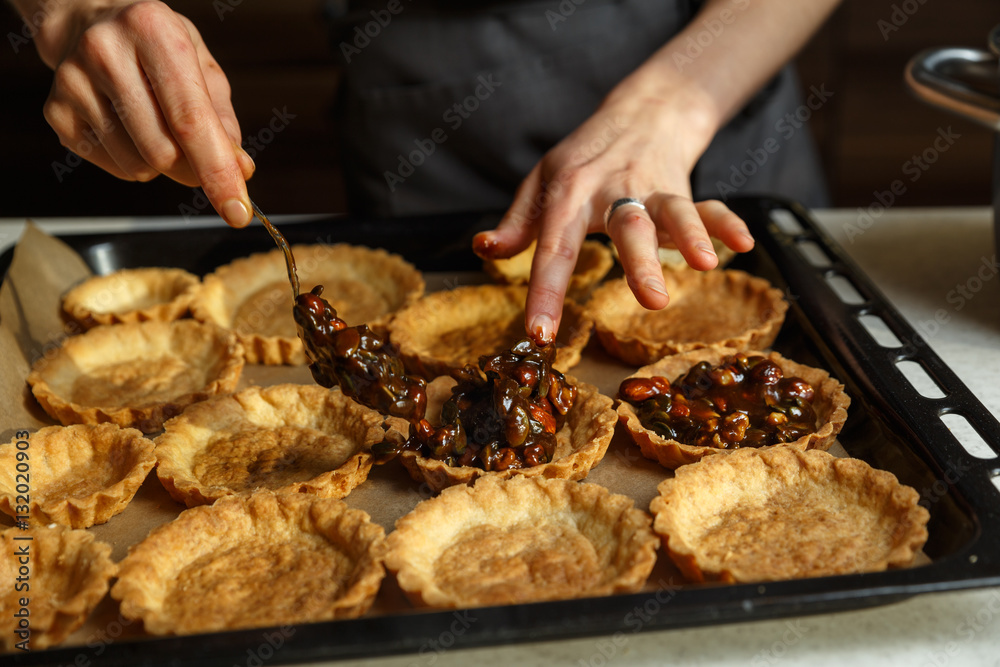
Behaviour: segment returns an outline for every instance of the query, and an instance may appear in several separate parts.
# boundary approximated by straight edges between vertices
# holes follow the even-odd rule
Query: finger
[[[122,169],[102,144],[94,140],[96,134],[90,126],[77,117],[76,120],[70,120],[66,129],[56,130],[62,145],[80,157],[94,164],[117,178],[128,181],[133,181],[137,180],[134,175]]]
[[[613,210],[606,226],[607,231],[618,251],[628,285],[642,307],[655,310],[665,307],[669,301],[657,252],[657,229],[648,211],[636,206],[626,205]]]
[[[700,270],[708,270],[718,266],[718,258],[714,251],[710,238],[698,210],[690,199],[676,195],[660,194],[652,195],[646,202],[650,216],[661,230],[665,230],[690,267]]]
[[[535,240],[538,220],[541,216],[541,201],[544,190],[541,178],[541,163],[538,163],[518,187],[511,205],[495,229],[477,234],[473,240],[473,251],[483,259],[494,259],[507,258],[517,254],[525,249]]]
[[[149,41],[148,48],[139,48],[139,64],[153,85],[154,94],[172,137],[180,147],[209,200],[227,223],[235,227],[244,227],[251,221],[251,212],[245,180],[230,139],[212,104],[198,62],[195,48],[189,39],[181,40],[170,40],[171,50],[167,51],[164,45],[168,40]]]
[[[752,249],[754,245],[754,240],[743,220],[729,209],[723,202],[716,200],[707,200],[694,204],[709,234],[725,243],[729,248],[737,252],[746,252]]]
[[[595,176],[586,170],[575,170],[555,180],[546,190],[549,197],[547,205],[542,206],[538,224],[538,242],[533,260],[526,304],[526,325],[528,333],[539,343],[550,343],[554,340],[560,324],[567,286],[576,264],[579,251],[587,232],[592,214],[591,193],[596,189]]]

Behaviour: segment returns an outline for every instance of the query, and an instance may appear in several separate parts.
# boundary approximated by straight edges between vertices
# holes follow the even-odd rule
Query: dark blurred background
[[[961,137],[895,203],[900,206],[957,206],[990,204],[992,132],[915,100],[902,83],[906,60],[924,48],[953,45],[984,48],[988,31],[1000,21],[1000,3],[993,0],[846,0],[797,60],[804,89],[823,86],[834,96],[812,115],[810,125],[820,149],[835,207],[869,206],[875,191],[886,190],[895,179],[906,178],[904,163],[931,146],[940,129],[949,127]],[[168,3],[193,20],[229,77],[244,137],[257,136],[261,146],[251,193],[269,211],[285,213],[337,212],[344,209],[344,193],[336,158],[336,145],[329,113],[343,56],[329,45],[319,0],[256,1],[252,0],[184,0]],[[63,167],[74,164],[40,113],[52,79],[31,45],[15,44],[25,25],[5,3],[0,8],[0,78],[2,82],[4,159],[0,161],[0,217],[96,215],[172,215],[198,208],[201,203],[192,190],[161,178],[146,184],[122,183],[86,162],[68,171]],[[272,125],[276,109],[291,116]],[[269,125],[283,127],[269,136]]]

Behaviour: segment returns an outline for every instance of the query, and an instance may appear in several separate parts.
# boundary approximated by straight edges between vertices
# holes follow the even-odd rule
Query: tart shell
[[[650,529],[650,518],[626,496],[612,494],[602,486],[559,479],[518,477],[507,479],[484,477],[473,486],[453,487],[424,502],[396,522],[396,527],[387,540],[386,566],[395,573],[400,586],[415,605],[435,607],[469,607],[636,592],[644,585],[655,563],[658,540]]]
[[[31,460],[31,490],[28,508],[31,522],[42,524],[56,523],[74,528],[84,528],[105,522],[125,509],[154,465],[153,444],[137,429],[123,429],[114,424],[47,426],[24,439],[29,443]],[[20,515],[15,472],[17,451],[15,440],[0,448],[0,511],[13,516]]]
[[[90,278],[68,291],[63,298],[63,311],[87,329],[100,324],[133,323],[147,321],[172,321],[187,315],[197,287],[201,281],[197,276],[178,268],[147,267],[134,269],[123,269],[107,275]]]
[[[99,326],[81,335],[68,338],[54,353],[36,363],[27,379],[36,398],[48,414],[63,424],[111,422],[123,427],[135,427],[146,433],[159,432],[164,421],[179,413],[187,406],[213,395],[232,391],[238,383],[244,364],[242,347],[231,332],[192,320]]]
[[[130,548],[128,556],[120,563],[118,579],[111,591],[126,618],[143,620],[146,631],[156,635],[208,632],[242,628],[286,625],[361,616],[370,608],[383,579],[384,530],[363,511],[348,508],[342,501],[303,494],[276,494],[264,490],[248,497],[229,496],[211,505],[184,510],[177,519],[152,531],[144,541]]]
[[[518,285],[473,285],[429,294],[399,313],[389,326],[389,334],[409,372],[429,379],[462,369],[467,363],[477,367],[480,356],[498,353],[525,335],[524,322],[527,287]],[[563,317],[556,341],[556,356],[553,366],[562,373],[577,364],[592,332],[593,322],[581,307],[570,301],[565,301],[563,311]]]
[[[587,304],[587,310],[594,321],[598,339],[609,354],[631,365],[639,366],[651,363],[665,356],[711,346],[723,346],[741,349],[764,349],[771,345],[783,323],[788,306],[781,292],[765,280],[740,271],[728,270],[702,272],[687,270],[675,271],[666,269],[662,272],[671,303],[661,311],[647,311],[633,297],[625,279],[610,280],[596,290]]]
[[[279,249],[238,259],[206,276],[192,303],[194,318],[235,331],[244,347],[248,363],[275,365],[286,364],[301,365],[308,362],[293,319],[293,300],[284,257]],[[302,291],[307,291],[321,283],[324,287],[323,296],[350,326],[366,324],[378,333],[384,333],[386,325],[396,311],[410,304],[423,294],[425,285],[422,274],[399,256],[383,250],[345,244],[323,245],[292,246]]]
[[[819,450],[804,451],[780,445],[756,450],[743,448],[726,457],[709,457],[696,464],[679,469],[674,477],[661,482],[649,510],[655,514],[654,527],[673,561],[691,581],[754,582],[874,571],[909,566],[928,537],[926,526],[930,514],[918,504],[919,494],[910,487],[901,485],[893,474],[874,469],[858,459],[838,458]]]
[[[603,458],[614,434],[616,419],[612,399],[602,394],[592,385],[567,377],[568,381],[578,387],[577,399],[567,415],[562,428],[556,433],[557,445],[551,461],[541,465],[501,471],[487,471],[473,466],[449,466],[443,461],[422,456],[412,451],[402,451],[399,459],[415,481],[425,483],[435,492],[454,485],[469,484],[482,477],[508,478],[516,476],[554,478],[577,480],[585,478],[593,467]],[[429,385],[428,396],[429,415],[432,406],[443,404],[445,397],[431,393],[449,392],[453,383],[437,381]]]
[[[831,447],[846,421],[850,398],[846,393],[842,384],[823,370],[796,363],[775,352],[750,351],[745,353],[749,356],[762,356],[772,361],[780,367],[786,377],[795,376],[804,380],[813,387],[815,394],[812,404],[817,416],[817,430],[786,445],[802,450],[813,449],[827,450]],[[645,457],[672,469],[698,461],[707,456],[730,453],[736,451],[703,446],[694,446],[666,438],[643,426],[634,407],[626,401],[618,400],[616,410],[620,422],[625,426]],[[737,349],[713,347],[694,350],[686,353],[665,357],[653,364],[642,368],[628,377],[663,377],[672,382],[685,373],[694,365],[703,361],[716,365],[728,356],[737,353]]]
[[[43,649],[59,644],[84,623],[87,617],[107,592],[116,568],[110,557],[112,546],[96,540],[90,533],[61,526],[37,526],[24,530],[12,528],[0,532],[0,578],[5,584],[0,595],[0,606],[4,611],[0,621],[0,648],[6,651],[21,651],[16,645],[24,639],[17,634],[19,619],[14,616],[22,607],[27,607],[30,620],[29,649]],[[30,592],[18,592],[14,585],[20,567],[18,551],[26,547],[30,561]],[[21,598],[28,598],[28,605],[21,605]]]
[[[342,498],[368,477],[373,461],[369,447],[383,439],[382,418],[378,413],[355,402],[336,389],[331,390],[315,385],[280,384],[264,388],[252,387],[229,396],[218,397],[188,408],[182,415],[166,422],[164,433],[156,438],[157,474],[163,486],[174,499],[190,507],[211,503],[227,495],[251,493],[259,489],[268,489],[277,493],[308,493],[323,497]]]
[[[567,287],[567,297],[576,301],[585,300],[594,286],[603,279],[614,265],[612,252],[607,245],[598,241],[585,240],[581,248]],[[524,285],[528,283],[537,242],[533,242],[526,250],[510,258],[504,259],[488,259],[483,262],[484,271],[497,282],[503,284]]]

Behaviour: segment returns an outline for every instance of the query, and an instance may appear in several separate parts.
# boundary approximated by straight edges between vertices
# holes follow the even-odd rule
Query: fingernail
[[[665,287],[661,282],[654,279],[651,279],[646,282],[644,286],[649,290],[661,295],[668,297]]]
[[[481,232],[475,235],[473,241],[473,250],[480,258],[489,259],[497,247],[497,243],[495,236],[492,232]]]
[[[537,345],[546,345],[552,342],[554,338],[554,321],[548,314],[540,314],[535,316],[529,328],[532,337]]]
[[[698,243],[695,247],[702,253],[714,257],[715,255],[714,249],[710,245],[703,243]]]
[[[234,227],[241,228],[247,226],[250,222],[250,217],[249,210],[239,199],[230,199],[223,203],[221,210],[222,216],[226,223]]]
[[[248,153],[240,146],[237,156],[241,164],[241,169],[245,172],[249,171],[251,173],[255,172],[256,166],[254,161]]]

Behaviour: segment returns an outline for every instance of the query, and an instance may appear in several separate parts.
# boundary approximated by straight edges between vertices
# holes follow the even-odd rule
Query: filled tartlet
[[[218,397],[191,407],[165,424],[164,433],[156,438],[157,476],[172,497],[190,507],[213,502],[226,495],[249,494],[261,488],[282,493],[308,493],[323,497],[342,498],[367,478],[373,462],[369,447],[383,439],[382,417],[376,412],[349,399],[338,389],[331,390],[313,385],[280,384],[264,388],[252,387],[229,396]]]
[[[692,463],[710,455],[729,452],[742,447],[757,447],[783,443],[798,449],[829,449],[846,421],[850,400],[841,383],[824,370],[797,363],[774,352],[749,351],[712,347],[666,357],[641,369],[621,382],[616,413],[644,456],[670,468]]]
[[[53,354],[38,360],[27,379],[34,395],[46,412],[62,424],[111,422],[123,427],[135,427],[146,433],[159,432],[164,421],[177,414],[189,405],[217,394],[231,392],[236,386],[244,366],[243,350],[235,335],[218,327],[191,320],[98,326],[81,335],[68,338]]]
[[[773,342],[783,322],[788,306],[781,291],[771,286],[766,280],[735,270],[701,272],[690,270],[677,271],[664,269],[663,274],[670,303],[660,311],[646,310],[636,301],[624,279],[611,280],[596,289],[587,304],[587,312],[593,318],[598,338],[607,352],[626,363],[638,366],[649,364],[665,356],[711,346],[724,346],[742,349],[765,349]]]
[[[12,516],[28,514],[31,522],[41,524],[57,523],[75,528],[84,528],[105,522],[125,509],[154,465],[153,444],[138,429],[122,428],[112,424],[45,427],[19,440],[27,445],[19,450],[16,440],[0,447],[0,510]],[[30,452],[30,494],[18,494],[17,463],[18,451]],[[18,496],[30,498],[28,503],[18,503]]]
[[[293,317],[293,301],[284,257],[279,249],[238,259],[206,276],[191,306],[195,318],[235,331],[245,348],[248,362],[258,364],[305,364],[306,360]],[[400,257],[382,250],[344,244],[328,245],[301,245],[292,247],[301,284],[307,290],[323,284],[325,297],[350,326],[365,324],[377,331],[382,331],[395,312],[411,303],[423,294],[425,285],[421,272]]]
[[[197,276],[178,268],[145,267],[133,269],[123,269],[107,275],[92,277],[69,290],[63,297],[62,308],[70,316],[87,329],[100,324],[129,323],[147,321],[171,321],[187,315],[196,289],[200,282]]]
[[[112,546],[96,540],[91,533],[62,526],[36,526],[27,529],[9,528],[0,532],[0,578],[5,584],[0,594],[0,607],[4,612],[0,618],[0,647],[5,651],[26,652],[30,650],[43,649],[59,644],[83,623],[107,592],[116,568],[110,557]],[[30,574],[25,578],[21,553],[29,553]],[[19,579],[29,587],[20,589],[14,585]]]
[[[242,628],[286,625],[360,616],[370,608],[384,576],[383,556],[384,530],[363,511],[348,508],[342,501],[315,497],[309,494],[278,494],[262,491],[248,497],[233,496],[220,499],[213,505],[187,509],[176,520],[154,529],[144,541],[130,548],[128,556],[119,564],[118,579],[111,591],[126,619],[142,619],[145,629],[152,634],[186,634]]]
[[[430,379],[462,368],[467,364],[476,364],[481,356],[497,353],[524,335],[527,286],[511,285],[474,285],[429,294],[398,313],[389,326],[389,334],[406,366],[411,372]],[[578,363],[583,349],[590,337],[593,324],[582,308],[571,301],[565,301],[562,320],[555,344],[556,348],[555,369],[566,371]]]
[[[601,486],[560,479],[484,477],[473,485],[448,488],[436,497],[424,501],[399,521],[387,540],[386,566],[396,574],[397,582],[414,604],[436,607],[468,607],[607,595],[638,591],[646,581],[655,562],[658,540],[649,528],[650,518],[625,496],[612,494]]]
[[[612,252],[607,245],[598,241],[585,240],[580,249],[576,264],[567,284],[567,297],[577,301],[584,300],[590,292],[607,274],[614,264]],[[517,285],[523,285],[528,283],[537,242],[533,242],[527,249],[512,257],[505,259],[488,259],[483,262],[484,271],[499,283]]]
[[[858,459],[838,458],[819,450],[804,451],[783,445],[760,449],[742,449],[724,457],[709,457],[698,463],[678,469],[674,477],[661,482],[649,510],[655,515],[654,530],[662,537],[667,553],[691,581],[753,582],[876,571],[909,566],[927,538],[928,511],[918,505],[919,495],[912,487],[901,485],[893,474],[875,469]]]

